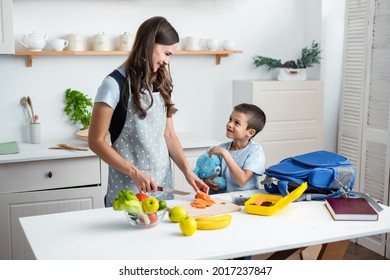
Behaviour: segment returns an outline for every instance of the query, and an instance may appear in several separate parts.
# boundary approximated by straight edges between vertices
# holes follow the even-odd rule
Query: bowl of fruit
[[[145,193],[141,193],[135,194],[127,189],[119,192],[117,196],[114,198],[113,209],[117,211],[124,211],[126,217],[131,226],[143,228],[153,227],[163,220],[167,209],[166,201],[160,200]]]

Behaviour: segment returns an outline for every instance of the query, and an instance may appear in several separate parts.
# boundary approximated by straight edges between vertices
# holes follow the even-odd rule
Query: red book
[[[327,208],[331,214],[334,220],[339,221],[378,221],[378,214],[372,206],[368,202],[365,198],[326,198],[325,203]]]

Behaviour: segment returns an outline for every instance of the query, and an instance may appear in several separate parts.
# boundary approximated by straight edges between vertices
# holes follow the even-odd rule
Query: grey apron
[[[147,114],[145,118],[141,119],[130,95],[125,123],[123,128],[119,136],[112,145],[112,146],[121,156],[134,165],[143,172],[149,175],[154,181],[156,185],[164,187],[166,189],[171,189],[173,185],[172,180],[172,171],[170,159],[164,136],[166,124],[166,108],[163,100],[159,92],[153,92],[153,106],[147,110]],[[115,196],[117,196],[118,192],[124,189],[129,189],[136,194],[140,192],[130,177],[118,171],[110,166],[109,171],[107,194],[105,200],[106,207],[111,207]],[[151,101],[148,94],[143,94],[141,103],[144,108],[148,107]],[[173,198],[171,194],[164,193],[158,197],[164,200]]]

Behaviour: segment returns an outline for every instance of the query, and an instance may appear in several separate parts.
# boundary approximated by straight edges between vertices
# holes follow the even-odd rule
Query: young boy
[[[239,191],[259,188],[259,177],[264,172],[265,166],[265,156],[262,147],[254,142],[252,138],[263,129],[266,122],[266,117],[263,111],[255,105],[243,103],[235,106],[226,126],[226,137],[233,140],[208,149],[210,156],[214,154],[221,157],[221,176],[225,178],[227,183],[226,192]],[[213,176],[204,180],[209,187],[211,193],[218,193],[219,189],[219,185],[212,182]]]

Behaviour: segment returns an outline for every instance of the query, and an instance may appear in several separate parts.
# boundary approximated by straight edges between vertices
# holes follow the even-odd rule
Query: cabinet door
[[[266,167],[273,165],[278,163],[285,158],[313,151],[322,149],[323,141],[323,135],[322,130],[318,129],[312,129],[314,130],[288,131],[282,131],[262,132],[255,137],[255,142],[260,143],[264,150],[266,157]]]
[[[266,157],[266,168],[277,163],[284,158],[317,150],[323,149],[323,85],[321,81],[234,81],[233,88],[233,106],[242,103],[249,103],[257,105],[263,110],[266,115],[266,124],[263,130],[256,136],[255,141],[263,147]]]
[[[190,192],[194,194],[195,194],[194,190],[193,190],[192,186],[189,185],[180,169],[174,164],[173,165],[174,187],[175,189]],[[196,162],[199,156],[205,152],[207,152],[206,151],[208,147],[206,148],[201,148],[185,149],[184,151],[187,159],[192,169],[196,166]]]
[[[12,0],[0,0],[0,54],[13,54],[15,53],[14,48],[13,27],[13,23]]]
[[[92,186],[83,188],[65,189],[16,193],[12,194],[0,195],[0,222],[1,226],[0,231],[0,259],[36,259],[25,236],[19,220],[20,216],[21,217],[50,214],[82,210],[103,207],[102,191],[100,186]]]

